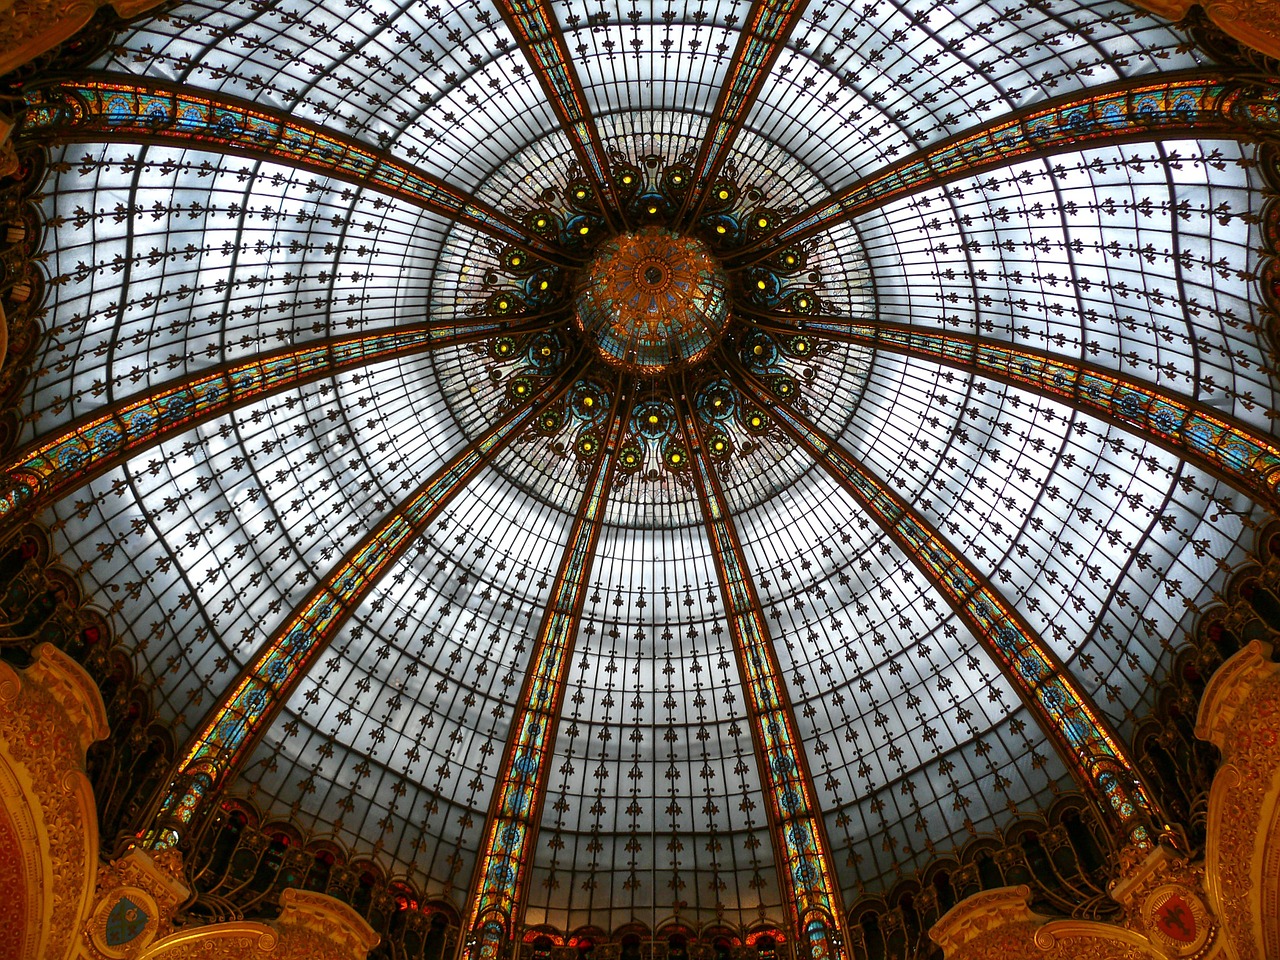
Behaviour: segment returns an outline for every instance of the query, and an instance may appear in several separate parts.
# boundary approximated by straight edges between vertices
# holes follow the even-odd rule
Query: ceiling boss
[[[650,226],[609,239],[597,250],[575,299],[575,324],[589,338],[603,361],[635,374],[652,375],[677,371],[704,361],[723,336],[729,320],[728,283],[723,270],[702,242],[660,227]]]

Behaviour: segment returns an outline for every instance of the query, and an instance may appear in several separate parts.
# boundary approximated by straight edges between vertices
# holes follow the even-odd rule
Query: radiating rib
[[[794,715],[781,670],[719,477],[705,450],[704,438],[686,397],[677,404],[691,472],[698,494],[717,572],[738,668],[744,684],[752,736],[776,850],[783,860],[778,865],[780,891],[791,906],[795,935],[804,941],[810,960],[845,957],[844,910],[831,866],[830,850],[811,778],[795,728]]]
[[[549,0],[496,0],[497,7],[529,62],[575,154],[595,192],[606,220],[612,229],[617,230],[626,224],[624,202],[614,183],[608,156],[589,108],[581,82],[573,65],[565,40]]]
[[[970,335],[954,334],[886,321],[863,323],[838,317],[759,316],[758,327],[787,335],[801,333],[930,360],[1069,403],[1091,415],[1116,424],[1198,466],[1275,512],[1280,514],[1280,445],[1235,418],[1210,410],[1201,403],[1095,365],[1041,351]]]
[[[382,519],[303,600],[249,663],[193,735],[177,763],[156,816],[142,837],[151,850],[172,847],[197,815],[204,798],[215,793],[243,761],[308,670],[327,647],[345,621],[457,492],[567,389],[580,372],[582,363],[575,361],[561,374],[548,380],[531,398],[503,416],[485,435],[475,439]]]
[[[89,481],[113,469],[166,438],[278,392],[362,366],[480,340],[506,333],[516,334],[540,328],[544,322],[540,318],[487,315],[426,322],[376,332],[318,340],[203,370],[191,376],[123,399],[21,449],[0,466],[0,525],[9,527],[33,515]]]
[[[743,27],[694,166],[690,186],[681,209],[681,220],[686,223],[696,220],[747,117],[785,44],[799,20],[807,0],[754,0]]]
[[[759,260],[781,247],[801,241],[901,197],[1015,162],[1103,144],[1165,139],[1179,135],[1253,139],[1280,133],[1280,81],[1259,77],[1236,78],[1201,73],[1154,80],[1146,76],[1098,87],[1015,113],[921,151],[855,183],[778,227],[729,260],[735,267]]]
[[[501,945],[513,938],[530,867],[568,671],[581,618],[589,574],[595,556],[607,501],[616,471],[617,455],[630,420],[631,397],[622,395],[620,386],[610,414],[608,435],[591,466],[535,642],[528,671],[522,687],[485,828],[483,849],[477,864],[468,914],[468,957],[472,960],[497,960]]]
[[[821,465],[904,552],[970,629],[1014,687],[1087,794],[1091,793],[1127,839],[1148,850],[1155,842],[1151,827],[1163,823],[1122,743],[1070,673],[999,591],[968,564],[967,560],[920,514],[893,492],[837,442],[796,411],[777,401],[755,377],[735,364],[733,370],[742,388],[774,421]]]
[[[240,99],[179,84],[123,76],[103,75],[89,80],[66,81],[42,87],[29,95],[19,137],[44,141],[160,143],[250,157],[308,170],[387,194],[508,243],[520,246],[550,261],[572,266],[578,261],[486,203],[409,164],[357,140]]]

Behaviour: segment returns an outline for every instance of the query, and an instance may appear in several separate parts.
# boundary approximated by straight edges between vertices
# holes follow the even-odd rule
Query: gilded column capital
[[[1027,955],[1036,932],[1049,919],[1032,911],[1030,904],[1030,889],[1026,884],[980,892],[958,903],[939,919],[929,931],[929,936],[943,951],[946,960],[957,960],[1000,955],[1011,959]]]
[[[380,939],[366,921],[350,906],[325,894],[290,888],[281,893],[282,912],[276,922],[286,952],[282,956],[299,960],[363,960]]]
[[[94,742],[106,738],[110,732],[104,703],[96,683],[73,658],[50,644],[42,643],[33,650],[33,661],[24,672],[28,681],[37,684],[56,700],[65,715],[69,730],[76,734],[81,755]]]
[[[1247,723],[1250,718],[1241,710],[1260,686],[1280,673],[1280,665],[1271,661],[1272,648],[1270,644],[1254,639],[1221,666],[1211,679],[1202,697],[1195,728],[1196,736],[1213,744],[1225,752],[1228,748],[1228,740],[1242,719]]]

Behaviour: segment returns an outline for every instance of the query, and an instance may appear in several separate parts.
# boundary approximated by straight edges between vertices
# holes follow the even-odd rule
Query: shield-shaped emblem
[[[1188,944],[1192,943],[1197,939],[1199,932],[1194,909],[1180,893],[1173,893],[1155,911],[1154,924],[1159,932],[1174,942]]]
[[[105,929],[105,941],[108,946],[117,947],[128,943],[143,932],[150,918],[140,906],[127,897],[121,897],[108,914]]]

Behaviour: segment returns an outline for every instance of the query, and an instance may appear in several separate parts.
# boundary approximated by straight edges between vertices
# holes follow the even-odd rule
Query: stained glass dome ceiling
[[[561,930],[629,923],[788,923],[795,902],[839,910],[977,836],[1044,809],[1064,790],[1091,789],[1123,833],[1142,832],[1143,791],[1125,776],[1123,743],[1184,628],[1244,554],[1272,499],[1272,387],[1259,315],[1264,189],[1257,148],[1222,98],[1222,80],[1177,30],[1120,2],[817,2],[796,8],[738,2],[449,4],[186,3],[128,28],[93,73],[33,96],[27,135],[55,139],[45,197],[51,331],[26,402],[26,450],[183,382],[230,384],[166,407],[104,441],[88,483],[51,482],[47,506],[62,557],[102,592],[203,783],[381,860],[469,918],[488,905]],[[248,364],[307,352],[315,371],[243,373]],[[767,50],[756,88],[739,52],[745,23]],[[571,67],[529,57],[540,16]],[[1276,123],[1274,91],[1251,88],[1253,125]],[[237,727],[210,727],[211,710],[230,702]],[[991,141],[1004,121],[1047,116]]]

